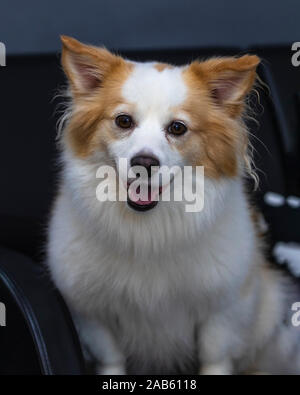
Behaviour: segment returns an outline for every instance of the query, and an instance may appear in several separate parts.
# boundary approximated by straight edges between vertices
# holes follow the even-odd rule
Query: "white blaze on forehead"
[[[156,70],[154,63],[136,63],[135,67],[130,76],[123,86],[122,93],[124,98],[127,102],[135,104],[139,116],[145,117],[149,112],[154,113],[158,116],[167,115],[168,110],[181,104],[185,101],[187,93],[187,88],[182,77],[182,68],[178,67],[170,68],[166,68],[161,71]]]
[[[134,113],[130,113],[136,122],[136,126],[129,136],[110,143],[109,149],[112,155],[116,158],[127,158],[129,162],[132,157],[142,152],[155,155],[160,161],[161,164],[169,166],[178,165],[182,162],[182,158],[178,152],[170,146],[166,138],[165,129],[174,118],[178,119],[183,113],[173,109],[179,106],[185,101],[187,94],[187,88],[182,77],[182,68],[166,68],[160,71],[155,68],[155,63],[135,63],[134,69],[124,84],[122,90],[122,94],[124,98],[124,105],[117,109],[122,112],[127,112],[127,103],[133,104]]]

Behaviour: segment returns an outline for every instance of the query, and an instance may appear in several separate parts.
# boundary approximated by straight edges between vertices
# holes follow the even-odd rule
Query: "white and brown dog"
[[[259,60],[256,56],[217,58],[180,67],[159,63],[139,63],[126,60],[104,49],[82,44],[71,38],[63,37],[62,65],[69,81],[70,105],[65,116],[66,121],[61,136],[63,170],[49,228],[48,263],[54,282],[64,296],[73,314],[84,346],[97,362],[97,372],[106,374],[141,373],[193,373],[196,366],[201,374],[230,374],[253,370],[271,373],[300,373],[300,329],[291,324],[291,306],[297,299],[297,290],[291,279],[270,267],[265,260],[261,241],[243,185],[244,174],[252,174],[247,132],[243,119],[246,98],[256,79],[256,70]],[[100,165],[115,166],[121,158],[147,169],[162,166],[204,166],[204,208],[198,212],[186,212],[184,202],[129,198],[125,201],[98,201],[95,194],[99,181],[95,176]]]

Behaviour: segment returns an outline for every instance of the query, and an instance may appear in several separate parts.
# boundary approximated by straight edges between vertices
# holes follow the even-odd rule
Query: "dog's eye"
[[[169,125],[168,130],[169,133],[175,135],[180,135],[184,134],[187,130],[187,128],[183,122],[178,121],[174,121]]]
[[[133,124],[133,120],[132,120],[131,116],[124,114],[117,116],[115,120],[117,126],[123,129],[127,129],[131,128]]]

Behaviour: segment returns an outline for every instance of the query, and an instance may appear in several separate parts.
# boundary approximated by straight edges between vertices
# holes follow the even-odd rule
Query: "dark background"
[[[131,49],[222,46],[231,46],[246,47],[254,45],[290,44],[300,38],[300,2],[295,0],[173,0],[46,0],[0,0],[0,40],[6,44],[8,54],[35,53],[46,53],[58,51],[60,47],[59,34],[73,35],[81,40],[95,44],[103,44],[109,48],[124,49]]]

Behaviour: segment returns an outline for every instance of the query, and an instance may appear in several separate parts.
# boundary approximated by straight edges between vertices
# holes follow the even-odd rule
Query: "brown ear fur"
[[[211,97],[214,102],[221,107],[232,117],[236,117],[242,111],[245,97],[250,91],[256,79],[256,68],[260,61],[258,57],[254,55],[245,55],[239,58],[230,57],[226,58],[215,58],[202,62],[195,62],[190,65],[191,72],[195,74],[208,89]]]
[[[256,77],[256,68],[259,62],[259,57],[247,55],[240,58],[215,58],[202,62],[194,62],[186,68],[183,75],[188,88],[188,97],[183,109],[190,117],[190,128],[193,133],[180,148],[183,156],[188,158],[189,162],[198,165],[204,165],[206,174],[210,177],[215,178],[222,176],[232,177],[236,176],[238,169],[238,158],[246,157],[249,163],[246,151],[248,140],[245,126],[242,120],[241,115],[245,107],[245,97],[250,92]]]
[[[84,94],[90,93],[95,89],[100,86],[103,79],[112,69],[124,61],[122,58],[115,55],[103,48],[99,48],[83,44],[73,38],[65,36],[61,36],[61,40],[63,45],[62,52],[62,62],[63,68],[69,80],[71,86],[72,92],[75,97]]]

